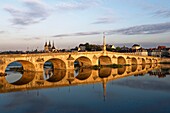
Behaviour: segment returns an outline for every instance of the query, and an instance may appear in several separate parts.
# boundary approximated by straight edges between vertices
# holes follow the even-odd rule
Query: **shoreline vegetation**
[[[160,62],[160,64],[170,64],[170,62]]]
[[[115,64],[111,64],[109,65],[95,65],[90,67],[91,69],[98,70],[105,67],[112,68],[122,68],[124,66],[130,66],[126,64],[126,65]]]

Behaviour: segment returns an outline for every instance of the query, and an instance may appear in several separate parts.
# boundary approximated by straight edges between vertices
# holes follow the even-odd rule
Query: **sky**
[[[155,47],[159,45],[164,45],[170,47],[170,0],[0,0],[0,51],[13,50],[36,50],[34,49],[42,50],[46,41],[54,41],[55,47],[60,49],[64,48],[68,49],[77,46],[82,43],[98,44],[102,44],[103,31],[105,32],[107,44],[113,44],[116,46],[131,46],[135,43],[140,44],[143,48]]]

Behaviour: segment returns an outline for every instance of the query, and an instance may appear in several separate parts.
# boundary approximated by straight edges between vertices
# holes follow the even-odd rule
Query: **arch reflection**
[[[150,71],[154,69],[161,68],[159,67],[160,66],[148,68],[150,67],[150,65],[146,65],[147,68],[141,69],[142,65],[135,65],[138,67],[124,66],[121,68],[101,68],[98,70],[93,70],[86,68],[78,70],[78,74],[76,77],[74,74],[74,70],[58,70],[60,69],[54,70],[47,70],[50,72],[44,73],[24,72],[23,75],[13,82],[8,82],[1,77],[0,78],[1,84],[0,93],[6,92],[10,92],[24,90],[39,88],[59,87],[75,85],[87,84],[98,83],[102,83],[103,81],[106,83],[108,82],[106,81],[111,81],[116,79],[120,79],[129,76],[142,76],[149,72],[151,74],[150,75],[154,76],[159,73],[158,77],[165,77],[163,72],[168,73],[166,72],[170,72],[169,70],[158,70],[156,74],[155,71]],[[44,80],[43,76],[47,76],[45,80]],[[15,86],[15,87],[13,86],[14,84]],[[139,71],[134,71],[137,70]]]
[[[145,69],[146,65],[144,64],[142,64],[142,70]]]
[[[124,67],[118,68],[118,75],[120,75],[124,74],[126,70],[126,66],[122,66]]]
[[[102,78],[106,78],[110,76],[111,74],[112,68],[101,68],[99,71],[99,77]]]
[[[78,71],[78,75],[75,77],[80,80],[85,80],[89,78],[92,72],[92,70],[88,68],[80,68]]]
[[[45,75],[46,79],[47,77],[46,81],[53,82],[58,82],[62,80],[66,75],[66,70],[62,70],[56,69],[52,70],[48,69],[50,70],[46,70]]]
[[[132,65],[132,72],[135,72],[137,69],[137,65]]]
[[[9,84],[18,85],[23,85],[27,84],[33,80],[35,76],[35,72],[25,71],[22,73],[20,74],[22,74],[21,79],[20,77],[17,81],[11,82],[7,80],[9,82],[11,83]],[[13,76],[12,74],[11,77]],[[19,74],[19,73],[18,72],[18,74]]]

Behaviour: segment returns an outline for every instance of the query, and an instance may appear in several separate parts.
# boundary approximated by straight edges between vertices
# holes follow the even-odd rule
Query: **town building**
[[[148,51],[148,55],[150,56],[163,57],[170,57],[170,48],[168,48],[165,46],[159,46],[156,48],[150,48]]]
[[[146,49],[140,48],[141,49],[136,50],[135,54],[143,56],[148,56],[148,51]]]
[[[78,51],[86,51],[86,45],[84,44],[80,44],[79,47]]]
[[[137,50],[141,48],[142,47],[138,44],[134,44],[132,47],[132,50]]]

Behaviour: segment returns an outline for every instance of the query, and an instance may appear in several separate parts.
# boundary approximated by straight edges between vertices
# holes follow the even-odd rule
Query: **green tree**
[[[117,48],[116,46],[116,51],[120,51],[121,49],[122,48],[118,46]]]

